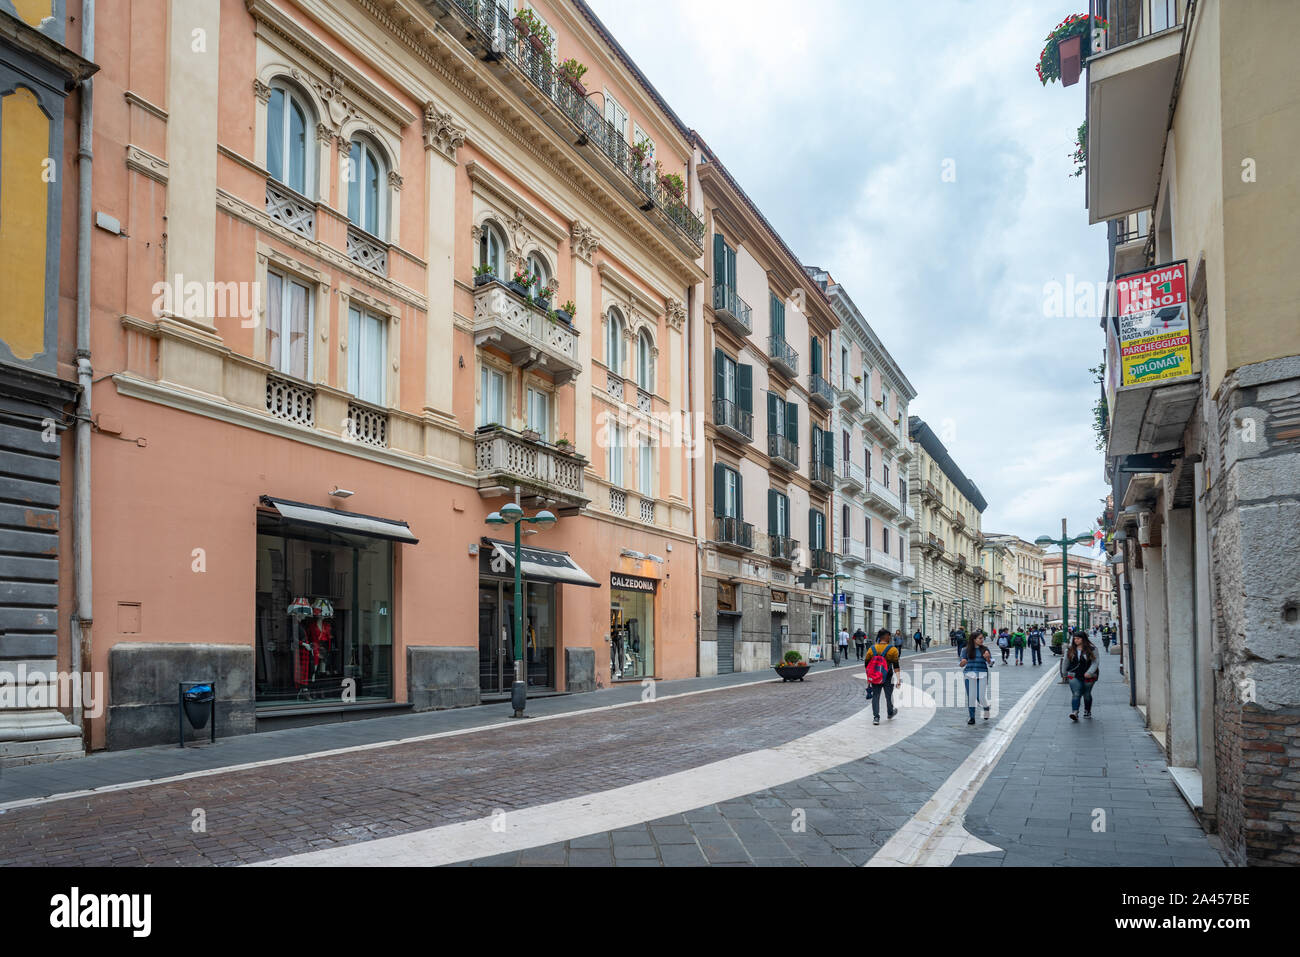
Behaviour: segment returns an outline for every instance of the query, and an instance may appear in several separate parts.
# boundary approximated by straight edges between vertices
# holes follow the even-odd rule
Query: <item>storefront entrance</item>
[[[655,600],[658,580],[643,577],[613,573],[611,577],[610,608],[611,680],[635,680],[653,676],[655,672],[654,644],[655,630]]]
[[[486,693],[506,693],[513,685],[515,657],[514,629],[515,617],[514,584],[512,580],[481,580],[479,588],[479,653],[480,691]],[[555,584],[526,582],[522,585],[525,600],[524,611],[525,657],[529,690],[554,690],[556,682],[556,590]]]

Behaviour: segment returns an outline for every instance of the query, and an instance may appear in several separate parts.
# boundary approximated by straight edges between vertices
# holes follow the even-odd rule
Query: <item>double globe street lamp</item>
[[[514,719],[524,717],[526,699],[527,679],[524,660],[524,645],[523,622],[524,613],[521,570],[522,528],[524,524],[551,526],[557,522],[556,516],[548,510],[542,510],[532,517],[526,517],[522,508],[516,503],[508,503],[499,510],[488,515],[484,522],[491,525],[514,525],[514,654],[515,664],[511,695]]]

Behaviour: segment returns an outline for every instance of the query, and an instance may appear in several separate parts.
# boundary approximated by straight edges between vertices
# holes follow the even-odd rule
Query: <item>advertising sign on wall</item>
[[[1116,298],[1118,322],[1118,340],[1123,386],[1140,385],[1185,377],[1193,373],[1187,289],[1187,264],[1184,260],[1116,278]]]

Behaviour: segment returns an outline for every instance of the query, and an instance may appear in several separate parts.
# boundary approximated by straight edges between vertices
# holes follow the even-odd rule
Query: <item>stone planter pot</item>
[[[811,668],[810,664],[805,663],[800,665],[778,665],[773,667],[784,682],[793,681],[803,681],[805,676]]]
[[[491,274],[476,274],[474,277],[474,286],[477,287],[488,283],[497,281],[497,278]]]

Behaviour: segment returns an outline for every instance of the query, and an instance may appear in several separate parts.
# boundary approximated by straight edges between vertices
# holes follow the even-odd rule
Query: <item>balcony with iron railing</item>
[[[1116,221],[1113,272],[1115,277],[1142,270],[1150,265],[1148,253],[1151,236],[1151,215],[1149,209],[1126,215]]]
[[[1106,22],[1104,49],[1093,48],[1087,59],[1088,83],[1086,141],[1088,222],[1104,222],[1151,206],[1163,164],[1169,109],[1182,52],[1182,21],[1187,0],[1092,0],[1091,13]]]
[[[942,494],[937,486],[932,481],[926,481],[920,485],[920,493],[923,500],[927,500],[932,504],[942,506]]]
[[[749,552],[753,550],[753,528],[752,524],[744,522],[738,518],[730,516],[715,516],[713,543],[728,550]]]
[[[814,454],[810,462],[810,468],[809,472],[812,485],[826,491],[832,491],[834,486],[834,471],[833,467],[824,463]]]
[[[753,441],[753,417],[751,412],[742,408],[736,403],[722,397],[714,397],[713,402],[713,423],[720,434],[738,443],[747,444]]]
[[[838,398],[841,406],[848,412],[856,412],[862,409],[864,402],[861,383],[845,376],[841,376]]]
[[[870,414],[867,418],[866,427],[877,436],[885,447],[893,447],[902,441],[899,426],[885,409],[882,400],[875,400],[868,405]]]
[[[830,409],[835,404],[835,391],[828,381],[819,374],[814,373],[810,375],[810,400],[824,409]]]
[[[769,355],[772,367],[792,379],[798,377],[798,354],[782,337],[769,336]]]
[[[712,304],[715,318],[733,332],[742,337],[748,337],[752,332],[752,309],[737,293],[734,289],[722,284],[714,283]]]
[[[888,516],[897,516],[901,510],[901,505],[898,495],[884,483],[871,478],[867,490],[869,496]]]
[[[892,576],[900,576],[902,572],[902,563],[900,557],[885,552],[881,549],[871,548],[867,554],[867,566],[869,570],[880,572]]]
[[[768,452],[769,460],[772,464],[789,471],[796,471],[798,467],[798,445],[783,435],[775,434],[768,434]]]
[[[424,0],[427,7],[453,37],[477,57],[493,65],[499,76],[546,125],[584,156],[596,172],[629,201],[635,204],[680,250],[693,258],[702,254],[705,227],[701,218],[687,208],[684,199],[669,190],[651,165],[636,154],[622,131],[606,120],[602,112],[559,72],[546,45],[539,49],[521,38],[512,21],[516,15],[511,8],[486,0]]]
[[[865,486],[867,481],[864,466],[847,459],[841,459],[838,477],[842,488],[848,491],[861,491]]]
[[[768,535],[770,557],[773,562],[788,565],[794,563],[799,547],[799,542],[788,535]]]
[[[586,506],[589,500],[584,494],[585,457],[567,448],[561,448],[499,426],[483,426],[475,432],[475,472],[480,495],[510,494],[517,485],[569,508]]]
[[[826,549],[810,549],[808,565],[811,570],[818,573],[832,574],[834,570],[834,565],[833,556],[830,550]]]
[[[866,563],[867,551],[866,543],[854,539],[850,536],[842,536],[840,540],[840,557],[843,564],[848,565],[860,565]]]

